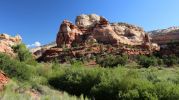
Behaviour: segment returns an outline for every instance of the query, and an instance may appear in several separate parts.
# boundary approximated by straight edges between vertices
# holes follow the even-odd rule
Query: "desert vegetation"
[[[101,56],[97,55],[88,60],[95,60],[97,64],[95,67],[86,67],[85,62],[89,61],[83,61],[80,59],[69,59],[65,64],[60,64],[56,58],[53,62],[43,63],[39,63],[34,59],[32,55],[24,45],[20,44],[15,47],[13,47],[15,52],[17,53],[17,58],[12,58],[7,55],[0,53],[0,62],[1,64],[0,69],[7,74],[10,79],[10,81],[5,87],[4,91],[0,95],[2,100],[8,100],[16,97],[18,99],[30,99],[36,98],[45,99],[69,99],[90,99],[103,100],[136,99],[160,99],[175,100],[179,98],[179,71],[178,67],[179,61],[178,57],[174,55],[164,56],[160,57],[160,56],[151,55],[145,56],[144,55],[132,56],[124,54],[120,55],[105,55]],[[84,56],[82,60],[85,60]],[[36,96],[32,96],[33,93]]]
[[[169,70],[165,68],[152,68],[144,69],[146,68],[138,69],[129,69],[124,67],[108,68],[87,68],[83,67],[83,68],[76,67],[74,68],[68,68],[64,70],[64,74],[55,77],[50,79],[48,83],[57,89],[66,91],[71,94],[74,95],[80,95],[82,94],[90,98],[94,98],[98,100],[104,100],[102,99],[109,100],[130,99],[161,99],[174,100],[178,98],[179,97],[179,93],[178,88],[179,88],[178,81],[178,67],[174,70]]]
[[[17,57],[15,58],[11,57],[8,55],[1,53],[0,54],[0,61],[1,65],[0,68],[9,78],[10,79],[7,85],[5,85],[4,89],[0,94],[0,99],[3,100],[17,100],[21,99],[25,100],[34,99],[49,100],[53,99],[56,100],[60,100],[69,99],[67,100],[81,99],[81,100],[85,99],[82,95],[78,97],[70,95],[65,92],[62,91],[62,92],[57,91],[51,87],[48,83],[48,81],[50,78],[63,73],[58,70],[58,68],[60,68],[59,64],[55,63],[56,62],[50,63],[40,63],[36,62],[32,55],[29,51],[24,44],[21,44],[14,47],[13,47],[16,53],[17,51]]]

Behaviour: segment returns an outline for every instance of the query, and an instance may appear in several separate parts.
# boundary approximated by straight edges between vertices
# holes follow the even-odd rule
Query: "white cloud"
[[[26,46],[29,48],[37,47],[41,46],[41,43],[38,41],[37,41],[34,43]]]
[[[33,44],[37,47],[41,46],[41,43],[37,41]]]

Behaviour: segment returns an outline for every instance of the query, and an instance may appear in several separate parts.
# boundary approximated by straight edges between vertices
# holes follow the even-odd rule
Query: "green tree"
[[[20,61],[25,62],[29,64],[36,64],[36,63],[35,59],[34,59],[32,54],[26,46],[25,44],[19,44],[15,46],[14,45],[13,49],[16,54],[17,52],[17,57]]]

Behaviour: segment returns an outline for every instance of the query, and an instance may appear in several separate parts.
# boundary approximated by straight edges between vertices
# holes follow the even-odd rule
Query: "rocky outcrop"
[[[159,30],[157,30],[149,32],[152,38],[152,42],[155,42],[159,44],[161,48],[159,54],[164,55],[169,55],[174,54],[178,56],[179,56],[179,27],[170,27],[170,28]]]
[[[83,34],[77,26],[72,24],[72,23],[66,20],[64,20],[61,25],[60,28],[60,29],[57,36],[56,41],[58,47],[62,47],[64,45],[68,47],[71,47],[72,44],[77,43],[81,43],[82,41],[81,37]]]
[[[90,39],[95,41],[99,43],[115,45],[123,44],[130,45],[146,45],[151,44],[148,46],[152,46],[155,45],[150,42],[150,38],[145,31],[141,28],[136,26],[124,23],[114,23],[112,24],[103,17],[95,14],[87,15],[81,14],[83,15],[77,16],[76,21],[76,25],[74,25],[70,22],[66,20],[63,21],[60,27],[59,31],[57,35],[56,42],[58,47],[61,47],[65,45],[65,46],[69,48],[73,46],[73,44],[83,45]],[[156,43],[155,46],[150,48],[154,48],[155,50]],[[147,36],[149,37],[147,40],[146,37]]]
[[[0,52],[5,53],[10,55],[14,55],[13,51],[11,47],[20,43],[21,43],[22,38],[18,35],[14,37],[9,36],[11,35],[5,34],[0,34]]]
[[[93,44],[95,45],[82,46],[75,48],[66,48],[64,49],[56,47],[52,48],[49,49],[44,52],[42,56],[37,59],[37,61],[41,62],[41,61],[45,62],[49,62],[52,61],[57,60],[62,63],[71,61],[73,59],[89,58],[90,59],[96,56],[102,56],[107,54],[114,55],[120,55],[124,53],[130,55],[148,55],[152,53],[148,50],[140,48],[141,47],[130,48],[123,46],[119,47],[115,47],[110,45],[98,44]]]
[[[56,43],[57,42],[51,42],[51,43],[44,45],[43,45],[39,47],[31,48],[29,49],[32,54],[34,54],[35,58],[39,58],[41,55],[42,57],[42,55],[45,51],[49,49],[57,46]]]
[[[170,27],[170,28],[159,30],[155,30],[148,33],[151,35],[152,39],[152,41],[159,44],[159,45],[163,45],[168,43],[171,42],[179,42],[179,27]]]

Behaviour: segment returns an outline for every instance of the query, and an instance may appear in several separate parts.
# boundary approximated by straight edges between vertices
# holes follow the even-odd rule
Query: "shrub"
[[[128,60],[128,55],[123,54],[122,56],[117,56],[116,59],[118,63],[118,64],[123,66],[127,64]]]
[[[168,55],[170,56],[165,56],[163,57],[164,61],[164,65],[165,63],[168,67],[171,66],[172,66],[179,63],[179,58],[178,58],[174,55]]]
[[[108,56],[102,57],[97,56],[96,59],[97,64],[101,65],[103,67],[116,67],[118,65],[122,65],[122,66],[126,65],[126,64],[128,61],[128,56],[124,55],[120,56],[120,55],[115,56],[111,55],[106,55]]]
[[[113,73],[113,71],[110,71],[109,69],[107,70],[98,70],[98,76],[99,74],[98,80],[99,82],[92,87],[91,86],[90,96],[93,97],[98,100],[115,100],[119,99],[118,95],[119,93],[120,87],[121,89],[120,84],[120,77],[118,76],[119,77],[114,77],[116,73]]]
[[[78,60],[75,60],[75,62],[74,60],[72,64],[71,62],[72,66],[73,67],[84,67],[83,64],[83,62]]]
[[[59,62],[61,62],[57,59],[54,59],[52,62],[52,69],[57,69],[61,66]]]
[[[179,97],[179,92],[178,88],[179,90],[179,85],[174,84],[170,82],[159,82],[155,84],[155,87],[157,92],[156,93],[158,97],[158,99],[163,100],[177,100]]]
[[[143,67],[147,68],[151,66],[156,66],[157,64],[157,59],[154,57],[149,57],[141,55],[141,56],[138,57],[138,64],[142,66]]]
[[[60,78],[59,76],[49,79],[49,84],[53,86],[58,89],[64,90],[72,94],[74,94],[80,96],[81,94],[88,95],[89,95],[90,91],[90,90],[94,85],[98,83],[98,79],[97,81],[98,76],[95,70],[86,70],[82,68],[80,68],[80,69],[76,67],[77,68],[73,67],[75,68],[70,68],[74,70],[66,70],[64,76],[63,74]],[[62,85],[59,85],[60,84]]]
[[[164,63],[163,59],[157,58],[157,63],[160,67],[162,65],[163,67]]]

